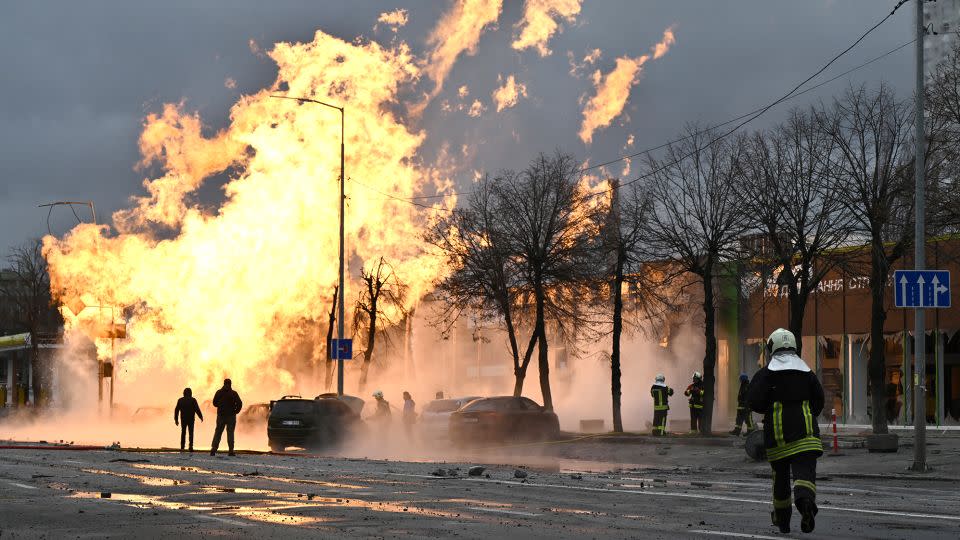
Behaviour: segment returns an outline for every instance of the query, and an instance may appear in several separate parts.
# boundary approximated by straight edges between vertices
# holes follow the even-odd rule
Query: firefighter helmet
[[[659,374],[657,374],[655,378],[655,382],[660,383],[664,383],[665,381],[665,376],[661,373]]]
[[[376,399],[383,399],[384,395],[382,391],[378,390],[371,395]]]
[[[693,374],[693,379],[696,380],[701,380],[702,378],[702,376],[700,372],[699,371],[695,371]]]
[[[771,333],[766,344],[768,354],[773,354],[779,350],[788,349],[796,350],[796,339],[792,332],[782,328],[778,328]]]

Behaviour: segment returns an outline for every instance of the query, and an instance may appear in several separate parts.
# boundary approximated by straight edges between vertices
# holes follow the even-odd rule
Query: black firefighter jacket
[[[654,411],[669,410],[669,405],[668,401],[670,395],[671,397],[674,393],[673,389],[666,386],[660,386],[655,384],[651,388],[651,395],[654,400]]]
[[[771,359],[774,369],[769,365],[761,369],[753,378],[747,392],[747,402],[752,410],[764,415],[764,438],[768,461],[776,461],[803,452],[815,452],[822,455],[822,443],[817,419],[824,406],[824,395],[822,386],[814,373],[793,352],[779,351]],[[783,369],[783,363],[795,366],[802,365],[804,369]]]

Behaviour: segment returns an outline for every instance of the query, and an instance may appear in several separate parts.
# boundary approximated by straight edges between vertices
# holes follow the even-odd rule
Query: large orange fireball
[[[294,387],[292,374],[276,365],[277,358],[291,350],[307,321],[324,321],[337,279],[340,114],[325,107],[271,98],[272,93],[308,97],[346,106],[347,262],[353,268],[383,256],[410,287],[409,301],[417,300],[441,270],[438,257],[425,249],[418,234],[430,212],[388,197],[409,197],[438,188],[441,175],[419,164],[417,153],[425,134],[408,128],[398,116],[400,92],[420,77],[418,65],[404,43],[389,49],[375,43],[347,42],[318,31],[310,44],[277,44],[269,54],[279,67],[272,87],[242,98],[231,109],[229,127],[211,136],[205,135],[200,117],[175,104],[147,117],[140,140],[144,168],[155,166],[163,175],[143,181],[147,193],[113,216],[113,227],[83,224],[61,239],[47,236],[44,241],[54,292],[63,295],[68,328],[79,332],[85,320],[100,317],[104,310],[83,305],[123,307],[127,321],[127,339],[118,341],[122,375],[131,387],[144,387],[159,373],[172,374],[174,381],[207,392],[227,373],[240,388],[280,391]],[[223,205],[213,209],[198,205],[195,194],[205,180],[220,174],[228,177]],[[347,305],[355,301],[357,288],[348,284]],[[452,197],[437,205],[452,206]]]

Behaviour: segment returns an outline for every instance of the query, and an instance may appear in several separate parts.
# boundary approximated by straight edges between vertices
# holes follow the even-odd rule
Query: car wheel
[[[277,453],[282,452],[285,450],[286,446],[282,444],[273,442],[270,442],[269,445],[271,451]]]

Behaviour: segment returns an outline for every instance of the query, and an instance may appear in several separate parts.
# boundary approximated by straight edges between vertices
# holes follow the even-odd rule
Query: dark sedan
[[[305,399],[295,396],[287,396],[272,403],[267,428],[269,445],[272,451],[281,451],[289,446],[304,448],[326,448],[342,442],[361,424],[360,416],[349,405],[335,398]]]
[[[451,414],[449,423],[451,440],[457,444],[465,444],[483,441],[493,441],[502,442],[556,439],[559,435],[559,423],[557,415],[525,397],[502,396],[498,397],[483,398],[472,401]]]

